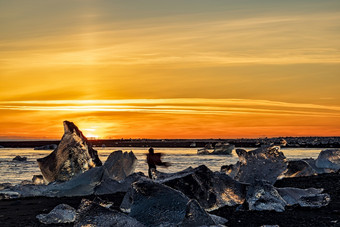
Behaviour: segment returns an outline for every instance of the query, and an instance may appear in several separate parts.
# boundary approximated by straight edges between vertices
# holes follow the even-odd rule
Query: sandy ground
[[[280,213],[272,211],[236,211],[237,207],[223,207],[211,213],[227,218],[229,220],[226,226],[258,226],[267,225],[292,226],[340,226],[340,173],[324,174],[316,176],[307,177],[291,178],[284,179],[276,182],[275,187],[288,187],[307,188],[309,187],[324,188],[326,193],[330,194],[331,198],[331,202],[328,206],[320,208],[303,208],[296,206],[288,207],[285,212]],[[75,208],[77,208],[82,198],[94,199],[94,196],[86,197],[58,198],[37,197],[12,200],[4,200],[0,201],[0,226],[45,226],[36,219],[36,215],[43,213],[47,213],[53,209],[57,204],[65,203]],[[113,195],[99,196],[102,199],[115,202],[113,208],[118,209],[123,197],[123,193],[118,193]],[[72,224],[66,225],[53,225],[56,226],[72,226]]]

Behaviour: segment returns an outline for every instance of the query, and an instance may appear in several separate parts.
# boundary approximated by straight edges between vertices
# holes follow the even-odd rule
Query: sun
[[[96,130],[97,129],[89,128],[87,129],[82,130],[84,131],[84,134],[87,139],[97,139],[100,137],[92,132],[95,132]]]

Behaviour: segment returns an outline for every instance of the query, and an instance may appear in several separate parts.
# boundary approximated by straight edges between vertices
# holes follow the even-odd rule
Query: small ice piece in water
[[[50,144],[48,145],[41,146],[37,147],[34,147],[34,150],[53,150],[57,148],[57,145],[55,144]]]
[[[103,207],[98,204],[85,199],[83,199],[79,208],[77,211],[78,214],[74,225],[75,227],[88,226],[113,226],[122,227],[129,226],[140,227],[145,226],[139,222],[135,219],[127,215],[120,212]]]
[[[270,184],[263,181],[256,181],[255,183],[250,186],[247,192],[247,196],[246,199],[248,203],[249,207],[249,210],[256,210],[260,211],[267,210],[274,210],[277,212],[282,212],[285,210],[286,202],[280,195],[273,185]]]
[[[316,167],[320,168],[331,169],[335,171],[339,170],[340,168],[340,149],[329,149],[325,150],[322,150],[316,160]]]
[[[14,159],[13,157],[13,161],[27,161],[27,157],[22,157],[18,155],[18,157],[17,155]]]
[[[226,155],[230,155],[235,148],[235,146],[231,144],[227,143],[217,143],[216,142],[215,147],[212,153],[210,154]]]
[[[50,213],[46,214],[40,214],[36,216],[37,220],[38,218],[40,222],[44,224],[54,224],[67,223],[71,223],[75,221],[76,215],[76,209],[66,204],[60,204],[54,208]]]
[[[119,151],[112,152],[107,159],[104,165],[104,178],[110,178],[118,181],[122,180],[134,172],[135,169],[137,164],[137,159],[133,152],[132,151],[123,153],[121,150],[117,150]]]
[[[245,183],[252,183],[258,180],[264,180],[274,184],[277,179],[287,168],[287,162],[286,158],[282,152],[280,152],[280,147],[276,146],[261,146],[263,147],[254,150],[248,151],[241,149],[236,149],[236,153],[238,154],[239,160],[236,165],[232,166],[234,167],[230,176],[235,176],[234,179]]]

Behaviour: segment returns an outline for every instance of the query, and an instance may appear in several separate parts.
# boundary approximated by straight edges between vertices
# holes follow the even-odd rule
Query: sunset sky
[[[63,133],[63,120],[73,121],[90,138],[222,138],[294,136],[340,136],[340,0],[288,0],[284,1],[270,0],[173,0],[169,1],[151,0],[126,1],[102,0],[0,0],[0,140],[17,139],[60,139]]]

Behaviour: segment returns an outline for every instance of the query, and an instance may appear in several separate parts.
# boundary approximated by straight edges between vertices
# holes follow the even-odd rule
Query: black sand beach
[[[256,226],[269,225],[290,226],[340,226],[340,174],[339,173],[325,174],[308,177],[287,178],[276,182],[275,187],[288,187],[307,188],[311,187],[320,188],[324,188],[324,192],[330,194],[331,200],[328,206],[320,208],[302,208],[298,206],[287,207],[285,211],[281,213],[270,211],[237,211],[237,206],[231,207],[226,206],[212,212],[211,213],[227,218],[229,220],[226,226]],[[87,198],[92,200],[96,199],[95,196],[86,196],[88,197],[54,198],[39,197],[10,200],[4,200],[0,201],[0,222],[2,226],[47,226],[42,224],[36,219],[36,215],[43,213],[47,213],[59,204],[64,203],[68,204],[73,207],[77,208],[82,198]],[[107,200],[114,202],[113,208],[118,209],[123,197],[122,192],[111,195],[100,196],[100,199]],[[72,224],[57,225],[60,226],[72,226]]]

